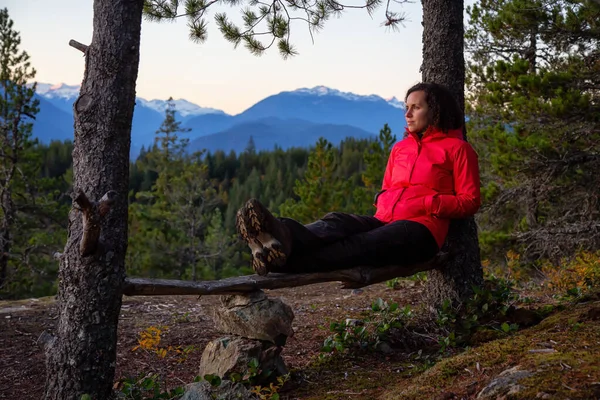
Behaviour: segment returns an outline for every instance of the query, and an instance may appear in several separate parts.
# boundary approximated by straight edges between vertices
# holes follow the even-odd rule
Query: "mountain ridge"
[[[370,138],[387,123],[394,132],[400,132],[405,126],[403,103],[394,97],[387,100],[377,95],[360,95],[323,86],[316,86],[312,88],[301,88],[291,91],[283,91],[266,97],[240,113],[232,115],[215,108],[199,106],[185,99],[173,100],[177,117],[183,127],[192,130],[186,137],[190,138],[191,150],[196,150],[200,143],[206,143],[208,150],[239,151],[241,144],[245,147],[250,136],[259,141],[258,149],[269,149],[278,146],[284,149],[293,146],[310,146],[309,141],[322,136],[334,143],[339,143],[342,137]],[[73,137],[72,105],[79,94],[79,85],[37,83],[36,95],[40,102],[40,117],[34,125],[34,136],[45,142]],[[147,100],[138,96],[135,107],[132,130],[131,154],[134,158],[143,147],[152,145],[156,131],[164,119],[167,100]],[[300,130],[300,126],[307,127],[305,131]],[[211,138],[199,140],[207,135]]]

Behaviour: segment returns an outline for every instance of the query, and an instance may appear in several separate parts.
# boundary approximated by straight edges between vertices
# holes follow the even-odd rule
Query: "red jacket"
[[[473,149],[463,138],[462,129],[451,130],[447,134],[430,127],[420,139],[416,134],[409,132],[407,138],[396,143],[391,152],[383,179],[382,190],[377,196],[375,202],[377,209],[375,217],[386,223],[401,220],[408,220],[420,223],[429,228],[440,248],[445,240],[451,219],[459,219],[474,215],[478,210],[481,202],[478,157]]]

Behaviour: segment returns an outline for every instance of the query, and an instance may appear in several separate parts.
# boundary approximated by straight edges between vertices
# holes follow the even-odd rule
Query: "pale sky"
[[[365,10],[350,10],[339,19],[335,18],[327,22],[324,29],[315,35],[312,43],[306,24],[298,20],[292,25],[291,40],[299,52],[297,56],[283,60],[274,46],[267,54],[257,57],[251,54],[241,45],[237,50],[221,36],[214,21],[214,12],[226,10],[231,18],[239,19],[239,7],[212,6],[207,13],[209,25],[208,40],[201,45],[188,40],[188,30],[185,19],[174,23],[159,23],[144,21],[142,26],[140,66],[137,84],[137,95],[146,99],[184,98],[201,106],[217,108],[231,114],[241,112],[267,96],[288,90],[321,85],[362,95],[376,94],[386,98],[394,96],[403,99],[405,91],[420,79],[421,49],[421,7],[420,0],[397,8],[407,14],[408,20],[396,32],[380,26],[384,19],[383,7],[370,17]],[[83,77],[84,60],[82,53],[68,46],[70,38],[89,45],[92,35],[93,0],[0,0],[0,7],[6,7],[22,40],[21,49],[27,51],[37,72],[36,80],[43,83],[79,85]]]

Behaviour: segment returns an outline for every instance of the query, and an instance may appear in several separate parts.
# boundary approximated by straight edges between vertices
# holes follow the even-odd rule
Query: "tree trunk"
[[[3,215],[0,237],[0,291],[3,289],[7,281],[8,275],[8,263],[11,246],[11,228],[13,217],[13,212],[12,203],[10,197],[11,195],[9,189],[4,189],[0,194],[0,202],[2,202],[0,209]]]
[[[10,233],[9,229],[3,226],[3,231],[0,235],[0,291],[4,289],[4,285],[6,284],[8,273],[8,256],[10,249]]]
[[[68,240],[60,262],[58,303],[59,307],[59,318],[56,336],[47,343],[47,376],[45,392],[45,399],[79,399],[86,393],[93,399],[111,399],[116,360],[117,327],[125,275],[125,256],[127,244],[127,219],[130,136],[135,98],[135,85],[138,72],[140,37],[143,0],[94,0],[93,41],[85,51],[86,67],[79,97],[74,105],[75,131],[73,157],[74,191],[79,193],[75,201],[83,211],[73,208],[69,216]],[[97,200],[110,191],[112,195],[98,204],[87,201],[86,194],[92,200]],[[107,212],[107,205],[112,204],[111,210]]]
[[[464,93],[465,67],[463,47],[464,43],[463,0],[422,0],[423,10],[423,62],[421,69],[423,81],[439,83],[447,86],[453,91],[464,110]],[[445,248],[452,256],[441,271],[436,270],[429,272],[426,300],[431,309],[437,307],[446,299],[456,302],[463,300],[472,294],[472,285],[482,285],[483,279],[476,225],[473,218],[452,221]]]

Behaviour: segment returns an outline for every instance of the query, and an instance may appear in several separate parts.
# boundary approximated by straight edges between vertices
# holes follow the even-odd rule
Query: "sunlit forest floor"
[[[554,309],[541,323],[494,340],[484,341],[469,348],[448,349],[442,353],[436,345],[421,349],[393,348],[385,352],[368,351],[362,352],[349,351],[326,357],[320,357],[323,342],[330,334],[329,323],[343,321],[347,318],[363,318],[370,312],[372,302],[379,299],[418,308],[425,285],[407,279],[394,290],[382,283],[354,291],[340,289],[336,282],[269,291],[268,296],[280,298],[294,309],[294,336],[288,340],[282,355],[291,373],[290,378],[279,390],[280,399],[472,399],[501,372],[514,366],[533,372],[533,376],[519,382],[524,388],[511,399],[600,399],[600,295],[596,293]],[[124,380],[157,373],[163,387],[182,386],[193,381],[197,374],[203,349],[209,341],[225,335],[215,331],[210,312],[218,306],[219,296],[196,297],[192,296],[165,297],[125,297],[120,322],[115,389]],[[0,302],[0,399],[37,399],[42,398],[46,373],[43,349],[36,344],[41,332],[54,329],[57,321],[57,309],[53,298]],[[186,351],[170,351],[162,358],[155,352],[136,348],[141,333],[150,327],[158,327],[161,331],[161,347]],[[556,301],[543,294],[528,293],[530,307],[539,308]]]

